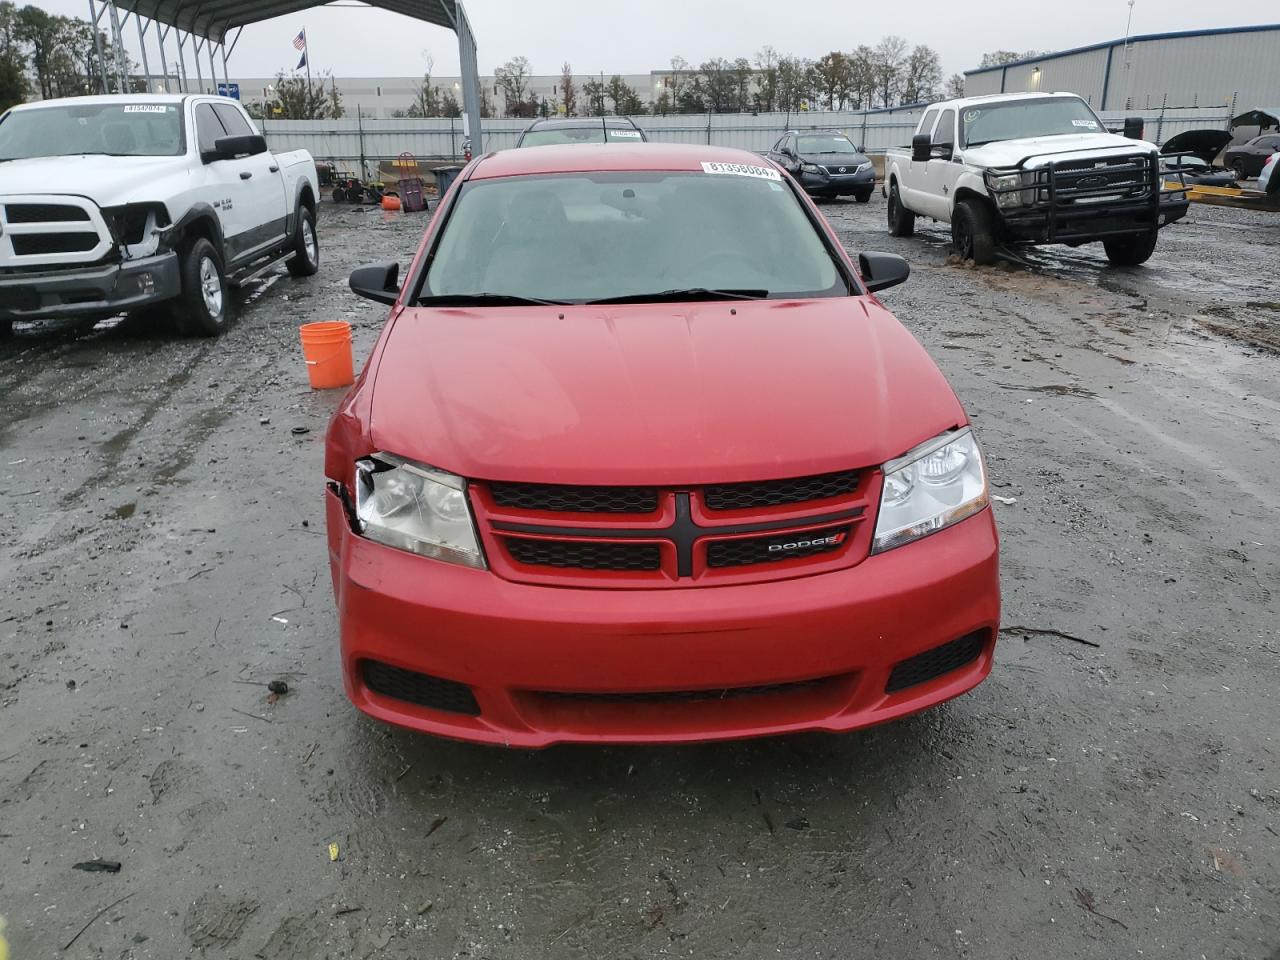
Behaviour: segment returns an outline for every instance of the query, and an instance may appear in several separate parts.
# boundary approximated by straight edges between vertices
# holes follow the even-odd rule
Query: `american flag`
[[[293,45],[297,50],[301,51],[306,49],[307,43],[305,29],[305,27],[293,41]]]

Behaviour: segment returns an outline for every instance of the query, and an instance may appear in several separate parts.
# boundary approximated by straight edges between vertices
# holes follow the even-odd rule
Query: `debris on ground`
[[[122,864],[116,861],[97,859],[93,860],[80,862],[74,864],[73,869],[89,872],[119,873],[122,868]]]

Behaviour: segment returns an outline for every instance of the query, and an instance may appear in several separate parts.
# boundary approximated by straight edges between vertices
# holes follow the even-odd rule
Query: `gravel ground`
[[[1275,266],[1280,217],[1203,206],[1168,232],[1147,269],[1113,270],[1094,250],[1031,253],[1028,264],[974,270],[950,262],[942,230],[889,239],[880,199],[822,206],[850,248],[902,252],[916,275],[884,298],[933,353],[975,418],[999,495],[1007,624],[992,677],[972,694],[922,716],[860,733],[666,749],[561,748],[525,754],[447,743],[388,729],[357,716],[341,694],[322,526],[321,435],[338,396],[308,391],[295,326],[310,319],[351,319],[361,359],[374,341],[383,313],[346,292],[345,276],[358,262],[411,256],[420,219],[326,207],[321,220],[326,266],[313,280],[274,279],[251,290],[240,321],[220,342],[185,341],[132,325],[22,328],[0,351],[0,906],[16,960],[31,958],[421,958],[882,957],[998,960],[1143,957],[1280,959],[1280,645],[1276,631],[1280,569],[1280,291]],[[117,874],[74,870],[93,857],[122,862]],[[280,677],[291,689],[277,701],[264,684]]]

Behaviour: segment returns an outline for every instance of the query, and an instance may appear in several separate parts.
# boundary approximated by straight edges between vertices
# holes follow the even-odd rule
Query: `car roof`
[[[72,97],[44,100],[14,105],[13,110],[26,110],[74,104],[91,106],[125,104],[170,104],[177,105],[187,101],[198,99],[225,100],[229,103],[235,102],[229,99],[212,95],[180,94],[123,94],[107,95]]]
[[[530,150],[507,150],[491,153],[479,159],[469,175],[470,180],[561,173],[675,171],[702,172],[704,162],[739,164],[774,169],[772,162],[755,153],[743,150],[721,147],[649,142],[645,143],[618,143],[549,145]]]
[[[578,117],[574,118],[543,118],[535,120],[526,131],[549,129],[562,129],[588,127],[619,127],[634,128],[636,123],[627,117]]]

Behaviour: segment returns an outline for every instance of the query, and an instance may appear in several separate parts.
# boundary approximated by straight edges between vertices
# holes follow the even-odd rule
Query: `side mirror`
[[[1137,140],[1143,139],[1144,129],[1144,122],[1142,117],[1138,116],[1125,117],[1123,128],[1123,136],[1128,139]]]
[[[268,148],[264,137],[260,135],[222,137],[216,140],[212,151],[207,151],[202,154],[202,160],[206,163],[246,156],[254,156],[267,152]]]
[[[913,136],[911,144],[912,148],[912,160],[915,162],[927,162],[931,156],[931,146],[932,144],[931,135],[927,133],[919,133]]]
[[[931,147],[930,156],[931,159],[939,159],[947,161],[951,160],[953,156],[953,146],[950,144],[938,144]]]
[[[349,283],[351,290],[359,296],[383,304],[394,305],[400,297],[400,289],[398,281],[399,264],[395,262],[385,262],[358,267],[350,276]]]
[[[903,258],[893,254],[876,252],[859,253],[859,267],[865,285],[868,291],[874,293],[900,284],[906,281],[910,275],[910,264]]]

